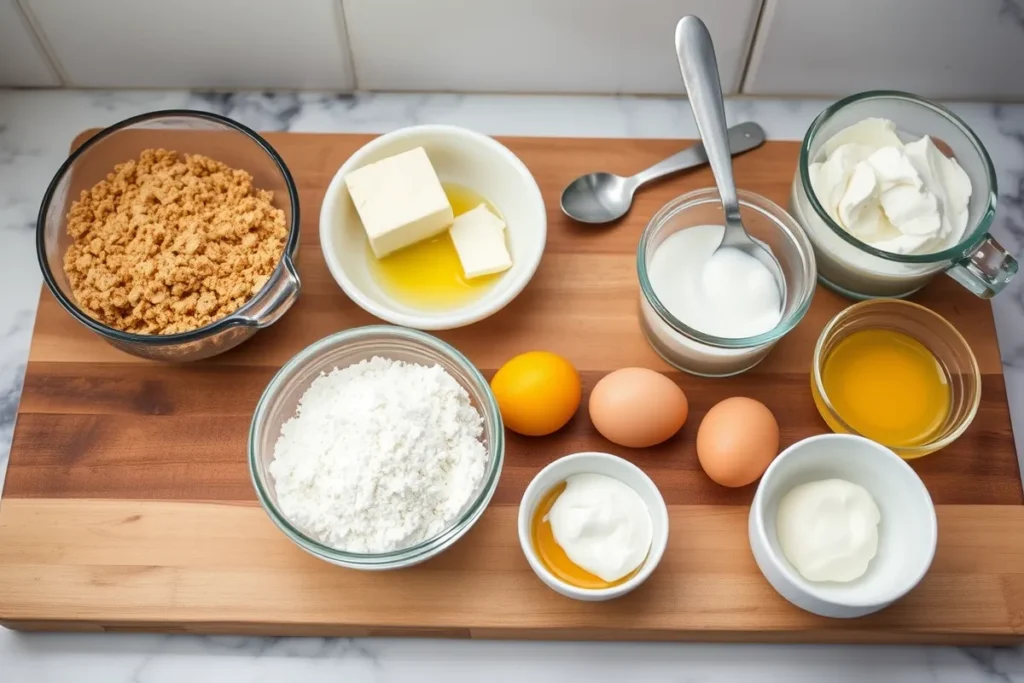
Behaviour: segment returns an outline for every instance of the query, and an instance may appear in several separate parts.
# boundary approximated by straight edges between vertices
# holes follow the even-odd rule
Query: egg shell
[[[682,389],[674,382],[660,373],[646,368],[632,367],[617,370],[603,377],[594,388],[589,398],[589,413],[595,428],[608,440],[618,445],[633,448],[643,448],[655,445],[668,439],[678,432],[685,422],[688,414],[688,401]]]
[[[758,401],[745,397],[733,397],[724,400],[712,407],[703,418],[697,432],[696,449],[699,461],[706,474],[718,484],[729,487],[741,487],[753,483],[762,475],[779,451],[779,430],[777,422],[769,409]]]

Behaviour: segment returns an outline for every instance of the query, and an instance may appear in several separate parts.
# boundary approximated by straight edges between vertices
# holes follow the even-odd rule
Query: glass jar
[[[750,235],[768,247],[779,261],[786,286],[786,298],[781,319],[773,329],[755,336],[734,339],[709,335],[686,325],[671,314],[659,299],[649,279],[648,270],[653,254],[667,237],[681,230],[706,225],[723,225],[722,203],[716,190],[709,188],[688,193],[669,202],[654,215],[643,232],[637,251],[637,268],[640,287],[640,323],[647,340],[658,354],[676,368],[699,376],[718,377],[734,375],[750,369],[764,358],[778,340],[798,324],[810,306],[815,287],[816,270],[813,249],[807,237],[791,216],[770,200],[754,193],[737,191],[744,226]]]
[[[824,285],[849,298],[905,297],[920,289],[939,273],[946,272],[976,295],[987,298],[1001,291],[1017,272],[1018,264],[988,233],[995,215],[997,188],[992,162],[982,143],[963,121],[944,107],[910,94],[887,91],[871,91],[842,99],[823,111],[811,125],[803,141],[791,192],[790,211],[809,236],[815,251],[819,278]],[[842,129],[872,116],[894,121],[899,136],[906,141],[928,135],[941,147],[945,146],[969,177],[972,185],[967,226],[960,241],[944,250],[928,254],[897,254],[879,250],[858,239],[834,222],[813,192],[808,173],[810,164],[823,160],[822,146]]]

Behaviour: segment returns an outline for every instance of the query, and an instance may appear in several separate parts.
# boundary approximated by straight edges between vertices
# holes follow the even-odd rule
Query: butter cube
[[[457,252],[466,277],[471,278],[502,272],[511,267],[512,263],[505,241],[505,223],[488,209],[486,205],[481,204],[475,208],[456,217],[449,231]]]
[[[443,232],[454,221],[453,210],[424,149],[420,147],[362,167],[346,175],[345,183],[362,222],[375,256],[381,258],[400,249]]]

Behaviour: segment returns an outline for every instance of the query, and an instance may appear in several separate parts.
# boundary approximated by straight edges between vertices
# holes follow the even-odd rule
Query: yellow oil
[[[472,302],[486,292],[502,275],[496,274],[466,279],[456,250],[447,230],[435,237],[416,243],[380,259],[374,256],[367,240],[366,247],[371,273],[384,291],[399,303],[419,309],[442,310],[457,308]],[[483,203],[496,215],[501,215],[491,203],[476,192],[457,184],[443,183],[443,188],[456,216],[473,209]]]
[[[897,331],[881,329],[868,329],[854,332],[837,343],[823,362],[821,374],[823,387],[836,413],[854,430],[866,437],[890,447],[910,447],[928,443],[942,427],[951,409],[951,392],[945,371],[928,348],[912,337]]]
[[[535,550],[540,560],[554,576],[575,587],[587,589],[601,589],[619,585],[629,580],[639,571],[639,567],[629,574],[613,582],[608,582],[576,565],[556,541],[550,524],[546,519],[554,503],[566,487],[566,483],[562,482],[544,495],[539,502],[531,522],[531,539]]]

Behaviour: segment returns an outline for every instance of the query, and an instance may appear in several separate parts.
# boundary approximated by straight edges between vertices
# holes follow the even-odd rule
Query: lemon
[[[566,424],[577,410],[581,399],[581,384],[579,374],[569,361],[553,353],[541,351],[531,351],[514,357],[503,365],[492,378],[491,387],[500,410],[505,426],[518,433],[529,436],[542,436],[555,432]]]

